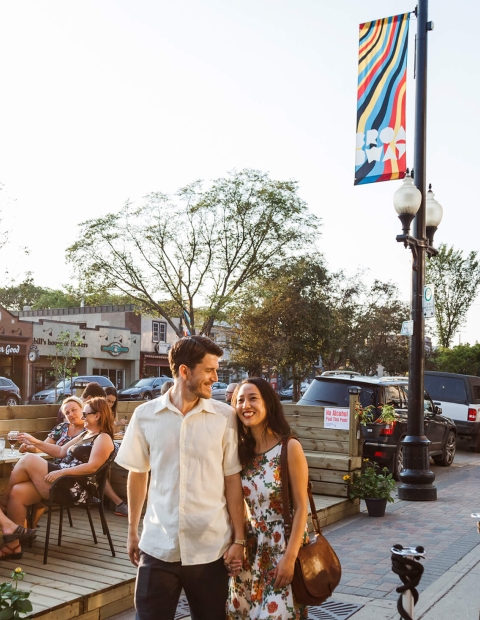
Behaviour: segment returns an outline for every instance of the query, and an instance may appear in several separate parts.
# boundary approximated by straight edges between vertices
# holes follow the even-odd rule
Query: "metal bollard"
[[[392,571],[399,576],[403,584],[395,589],[400,595],[397,602],[397,609],[400,615],[403,620],[414,620],[414,607],[418,600],[419,595],[416,589],[422,576],[424,569],[423,565],[417,560],[425,558],[425,551],[422,546],[405,548],[401,545],[395,545],[391,548],[392,556]]]

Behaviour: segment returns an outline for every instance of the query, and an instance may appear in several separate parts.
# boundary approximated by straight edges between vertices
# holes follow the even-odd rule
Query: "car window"
[[[425,387],[433,400],[445,401],[463,404],[467,404],[467,395],[464,380],[460,378],[450,377],[445,377],[437,375],[429,375],[425,374]]]
[[[474,403],[480,403],[480,384],[470,386],[472,387],[472,394],[474,401]]]
[[[348,389],[358,384],[339,381],[335,381],[323,379],[316,379],[309,387],[306,396],[309,401],[315,401],[322,405],[333,405],[341,407],[349,407],[349,396]],[[365,407],[372,404],[376,405],[376,394],[377,390],[369,386],[360,386],[362,390],[360,396],[361,405]]]
[[[0,378],[0,386],[4,386],[8,385],[5,379]]]
[[[384,404],[392,405],[397,409],[401,408],[402,404],[402,399],[401,392],[398,386],[385,386],[384,391]]]
[[[425,412],[434,413],[433,404],[429,394],[426,390],[424,393],[424,410]],[[405,398],[403,408],[408,409],[408,386],[403,386],[403,390],[405,395]]]

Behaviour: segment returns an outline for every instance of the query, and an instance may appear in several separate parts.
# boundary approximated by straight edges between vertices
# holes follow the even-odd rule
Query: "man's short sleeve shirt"
[[[171,404],[168,392],[159,398],[148,402],[137,408],[131,420],[116,459],[117,464],[133,472],[151,472],[148,501],[140,544],[141,550],[161,560],[170,562],[181,561],[186,565],[209,563],[221,557],[231,540],[231,526],[226,504],[224,478],[237,473],[242,469],[238,457],[238,445],[236,416],[232,408],[224,403],[213,400],[200,399],[196,407],[184,416]]]

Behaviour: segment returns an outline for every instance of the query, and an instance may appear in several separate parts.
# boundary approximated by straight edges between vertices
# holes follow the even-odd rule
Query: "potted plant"
[[[398,416],[393,405],[389,404],[379,404],[378,407],[371,405],[364,408],[358,401],[355,406],[355,414],[359,419],[360,423],[362,426],[362,432],[364,436],[369,438],[378,437],[382,427],[387,427],[392,424],[397,420]],[[375,418],[376,410],[380,410],[380,415]]]
[[[378,464],[367,459],[363,459],[363,466],[361,472],[354,472],[352,478],[348,475],[344,475],[343,479],[350,482],[349,487],[349,495],[351,499],[357,498],[364,499],[366,503],[369,516],[374,517],[384,517],[387,502],[393,502],[392,493],[396,486],[392,475],[385,466],[382,470]]]

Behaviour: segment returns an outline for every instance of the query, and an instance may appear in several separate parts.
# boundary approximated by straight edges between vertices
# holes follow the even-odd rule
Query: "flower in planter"
[[[385,466],[382,470],[377,463],[364,459],[364,464],[361,471],[353,473],[353,477],[349,487],[349,495],[351,499],[357,498],[364,499],[370,498],[385,499],[389,502],[393,502],[392,493],[396,486],[395,482],[392,475]]]
[[[17,567],[11,574],[12,583],[4,582],[0,584],[0,619],[7,620],[18,618],[31,612],[33,608],[31,603],[28,599],[31,593],[17,589],[18,582],[24,579],[25,573],[21,567]]]

